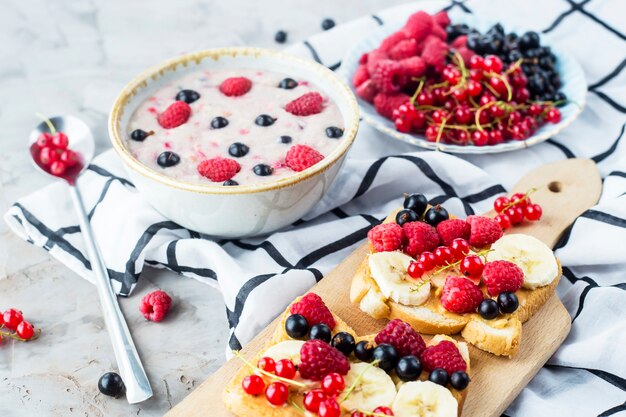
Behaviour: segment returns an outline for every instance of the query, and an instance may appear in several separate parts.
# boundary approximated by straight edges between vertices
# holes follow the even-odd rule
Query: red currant
[[[511,83],[514,87],[518,88],[522,88],[526,87],[527,83],[527,77],[522,73],[521,73],[514,75],[511,79]]]
[[[64,174],[66,170],[66,164],[60,161],[54,161],[50,166],[50,171],[53,175],[58,176],[60,176]]]
[[[460,266],[461,272],[467,277],[475,279],[481,276],[485,266],[484,261],[479,256],[475,255],[469,255],[462,259]]]
[[[482,85],[478,82],[474,80],[469,80],[467,84],[467,89],[469,96],[474,97],[479,96],[482,91]]]
[[[525,218],[531,221],[539,221],[542,215],[542,209],[540,205],[536,204],[529,204],[529,205],[525,207],[525,211],[524,212]]]
[[[25,320],[18,324],[16,331],[17,335],[21,338],[25,340],[30,340],[34,335],[34,329],[32,325],[27,321],[26,322]]]
[[[435,256],[432,252],[426,251],[419,256],[418,262],[422,264],[424,268],[425,271],[429,271],[436,267],[437,261]]]
[[[451,251],[455,260],[460,259],[468,254],[470,250],[470,245],[465,239],[461,238],[457,238],[452,241],[450,248]]]
[[[353,417],[368,417],[365,414],[359,411],[356,410],[352,412],[350,416]]]
[[[52,145],[52,136],[50,133],[44,132],[39,135],[36,141],[37,147],[42,148],[47,147]]]
[[[403,118],[399,117],[395,119],[394,118],[394,123],[396,130],[402,133],[408,133],[411,129],[411,123],[410,123],[406,120]]]
[[[489,84],[500,96],[504,96],[508,92],[506,84],[504,80],[498,77],[491,77],[489,80]]]
[[[523,193],[516,193],[512,195],[510,200],[512,204],[524,208],[531,202],[529,198]]]
[[[420,129],[423,128],[426,121],[426,117],[424,113],[424,112],[416,110],[412,123],[412,127],[416,129]]]
[[[453,90],[453,95],[456,100],[460,102],[466,101],[468,96],[468,92],[465,88],[457,87]]]
[[[245,392],[250,395],[257,395],[262,394],[265,388],[265,384],[263,380],[264,379],[257,375],[248,375],[243,379],[242,383],[242,387]]]
[[[512,223],[510,218],[507,214],[501,213],[496,216],[495,219],[503,230],[510,229],[508,228],[512,227]]]
[[[496,145],[502,143],[504,140],[504,138],[501,131],[497,130],[494,130],[489,132],[489,142],[487,142],[491,145]]]
[[[420,262],[411,262],[408,267],[407,271],[409,275],[410,276],[415,279],[418,279],[422,277],[425,272],[424,265]]]
[[[470,58],[469,63],[470,68],[473,69],[481,70],[483,69],[484,59],[482,56],[475,54]]]
[[[510,132],[513,139],[518,140],[523,140],[527,138],[528,137],[528,133],[525,125],[519,124],[515,124],[517,125],[513,125],[510,129]]]
[[[533,116],[536,116],[542,113],[543,111],[543,109],[541,105],[537,104],[531,104],[529,108],[528,109],[528,113]]]
[[[515,101],[519,103],[523,103],[527,102],[530,98],[530,93],[528,89],[524,88],[520,88],[515,91],[514,96]]]
[[[279,406],[284,404],[287,402],[289,394],[288,388],[286,384],[282,382],[271,382],[268,386],[265,392],[266,397],[268,401],[273,405]]]
[[[522,115],[518,111],[514,111],[510,113],[508,117],[508,121],[511,125],[512,124],[518,123],[522,121]]]
[[[422,91],[417,97],[416,100],[419,105],[424,106],[429,106],[434,104],[434,98],[432,93],[426,91]]]
[[[464,106],[459,106],[454,112],[454,119],[460,124],[468,124],[472,119],[472,114],[469,108]]]
[[[303,403],[306,410],[313,413],[317,413],[319,409],[320,403],[326,399],[326,394],[320,389],[313,389],[306,394]]]
[[[456,133],[456,142],[464,145],[468,143],[469,141],[470,136],[468,132],[462,130],[458,130]]]
[[[509,205],[510,201],[508,197],[502,196],[497,198],[496,198],[494,202],[494,209],[497,213],[501,213],[504,210],[505,206]]]
[[[491,117],[488,111],[480,111],[482,112],[478,113],[478,121],[480,125],[485,125],[491,122]]]
[[[493,95],[489,94],[485,94],[479,99],[479,103],[481,107],[484,106],[489,103],[492,102],[496,101],[496,99]]]
[[[57,132],[52,138],[52,143],[54,147],[61,149],[65,149],[68,147],[69,141],[67,135],[62,132]]]
[[[40,162],[45,166],[48,166],[58,159],[58,154],[56,150],[52,147],[46,146],[48,147],[45,147],[41,148],[40,152],[39,157]]]
[[[431,125],[426,128],[425,133],[426,140],[430,142],[434,142],[436,141],[439,134],[439,127],[435,125]]]
[[[491,116],[495,118],[499,118],[505,115],[506,111],[505,107],[500,103],[495,103],[488,108],[488,110]]]
[[[561,115],[560,111],[556,108],[555,109],[554,107],[549,109],[546,115],[546,120],[551,123],[556,124],[560,122],[561,120]]]
[[[514,225],[518,224],[522,222],[524,218],[524,212],[522,208],[517,206],[516,206],[508,208],[505,212],[505,214],[509,217],[511,221]]]
[[[453,255],[449,247],[441,246],[436,248],[433,253],[435,257],[436,262],[436,266],[444,266],[451,263],[453,260]]]
[[[336,399],[331,398],[324,401],[323,400],[320,404],[318,412],[319,417],[340,417],[342,412],[340,407]]]
[[[471,69],[470,72],[470,79],[474,81],[479,82],[483,79],[483,74],[482,70],[476,69]]]
[[[475,146],[484,146],[488,143],[489,137],[488,133],[485,131],[481,131],[477,130],[472,133],[472,141]]]
[[[380,406],[376,408],[373,411],[374,414],[385,415],[390,416],[394,416],[394,414],[392,410],[388,407],[384,406]]]
[[[483,63],[483,69],[488,72],[501,73],[501,72],[503,68],[503,64],[500,58],[494,55],[488,55],[484,58]]]
[[[275,371],[276,362],[274,361],[275,360],[269,357],[263,357],[257,362],[257,367],[267,372],[272,373]]]
[[[450,68],[446,67],[442,73],[442,76],[444,80],[448,82],[452,85],[457,85],[460,80],[461,76],[461,74],[459,70],[454,67]]]
[[[446,98],[446,95],[444,89],[440,87],[439,87],[432,90],[433,99],[434,103],[441,103],[445,102]]]
[[[60,158],[59,158],[61,162],[65,163],[66,167],[69,168],[76,165],[78,162],[78,156],[74,151],[67,149],[60,154]]]
[[[448,116],[447,112],[446,111],[441,109],[442,110],[436,110],[432,113],[431,117],[435,123],[442,123]]]
[[[11,308],[4,312],[3,317],[4,326],[10,330],[15,330],[22,321],[24,320],[21,312],[15,309]]]
[[[322,380],[321,385],[324,392],[331,396],[336,394],[340,392],[345,388],[345,384],[343,376],[338,373],[334,373],[326,374]]]
[[[275,365],[275,374],[280,377],[288,379],[293,379],[296,374],[296,369],[294,364],[291,360],[287,359],[282,359],[277,361]]]

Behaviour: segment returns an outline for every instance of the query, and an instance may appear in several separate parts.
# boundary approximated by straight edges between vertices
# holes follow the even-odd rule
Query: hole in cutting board
[[[562,191],[562,183],[557,181],[553,181],[548,184],[548,189],[552,192],[557,193]]]

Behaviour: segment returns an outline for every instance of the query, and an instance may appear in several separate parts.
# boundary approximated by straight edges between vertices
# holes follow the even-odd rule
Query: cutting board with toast
[[[502,413],[558,348],[569,333],[571,318],[556,294],[523,326],[523,336],[519,352],[514,358],[498,357],[470,346],[472,380],[462,413],[462,417],[499,417]],[[530,234],[553,248],[563,233],[579,215],[596,204],[600,196],[602,183],[599,173],[593,161],[582,159],[571,159],[541,166],[525,175],[510,192],[523,192],[536,187],[532,200],[543,207],[543,218],[538,222],[527,223],[511,228],[510,232]],[[350,284],[355,271],[368,252],[367,244],[363,244],[310,290],[322,296],[329,309],[342,318],[359,334],[363,335],[377,332],[385,325],[385,320],[376,320],[359,310],[358,306],[349,302]],[[232,358],[185,399],[168,413],[167,417],[232,416],[223,405],[222,394],[224,387],[242,365],[241,359]],[[262,350],[273,333],[278,318],[255,337],[241,352],[247,358],[252,358]],[[491,211],[487,216],[496,215]]]

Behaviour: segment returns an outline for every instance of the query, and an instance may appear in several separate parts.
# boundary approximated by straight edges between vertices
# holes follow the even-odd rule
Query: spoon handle
[[[128,402],[132,404],[141,402],[151,397],[153,393],[127,325],[118,303],[117,298],[112,288],[109,276],[99,248],[94,237],[78,187],[74,185],[69,188],[78,216],[80,225],[92,270],[96,279],[96,285],[105,321],[110,337],[121,376],[126,388],[126,395]]]

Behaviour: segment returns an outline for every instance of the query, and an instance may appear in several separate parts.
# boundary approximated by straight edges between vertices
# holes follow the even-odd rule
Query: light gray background
[[[94,131],[99,152],[108,147],[106,124],[109,109],[118,91],[135,75],[150,66],[180,53],[217,46],[243,45],[282,47],[274,42],[274,34],[279,28],[289,32],[289,43],[297,42],[321,30],[320,24],[324,17],[332,17],[338,24],[404,2],[400,0],[227,0],[140,0],[59,1],[55,0],[0,0],[0,208],[3,213],[12,202],[46,184],[47,180],[31,167],[25,139],[36,122],[35,111],[47,114],[74,114],[84,119]],[[0,345],[0,416],[161,416],[222,364],[227,335],[225,310],[219,293],[193,280],[160,271],[146,270],[133,296],[121,303],[155,392],[152,399],[140,405],[128,405],[124,399],[115,400],[101,395],[96,388],[100,374],[115,368],[115,362],[101,317],[95,288],[49,257],[43,250],[32,247],[11,234],[3,222],[0,226],[0,310],[15,306],[44,333],[38,340],[28,344],[9,342]],[[173,309],[165,322],[158,324],[145,321],[138,310],[139,298],[158,287],[164,289],[174,297]]]

